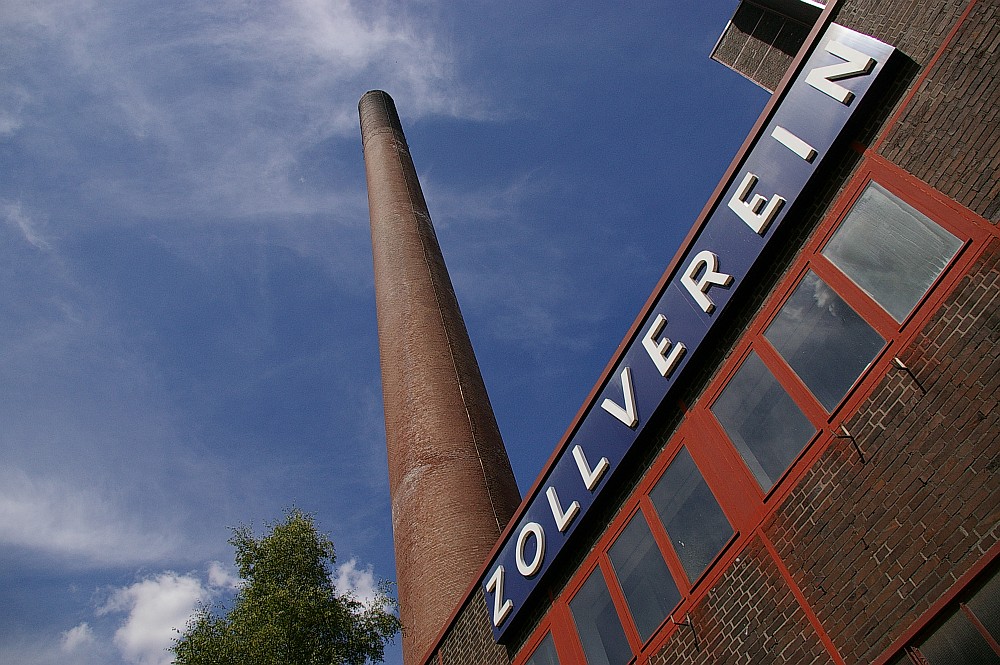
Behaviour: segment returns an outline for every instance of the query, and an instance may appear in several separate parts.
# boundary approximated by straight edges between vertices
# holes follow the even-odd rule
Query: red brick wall
[[[475,593],[468,599],[460,611],[429,662],[434,665],[506,665],[510,662],[506,649],[494,642],[484,595],[481,589],[477,589]]]
[[[905,109],[878,148],[880,154],[995,224],[1000,216],[1000,106],[1000,86],[996,86],[996,73],[1000,66],[1000,9],[995,1],[980,0],[969,7],[969,0],[938,2],[897,2],[894,9],[883,2],[865,0],[844,3],[834,20],[894,45],[924,68],[929,66],[913,91],[912,99],[904,98]],[[958,23],[967,8],[969,13]]]

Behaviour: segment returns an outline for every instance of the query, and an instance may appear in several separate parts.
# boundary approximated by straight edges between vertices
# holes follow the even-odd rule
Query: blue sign
[[[833,23],[826,30],[714,210],[684,256],[596,400],[589,407],[562,454],[550,470],[488,570],[483,585],[495,639],[499,641],[611,477],[665,396],[684,374],[687,363],[731,299],[867,93],[894,51],[893,47]]]

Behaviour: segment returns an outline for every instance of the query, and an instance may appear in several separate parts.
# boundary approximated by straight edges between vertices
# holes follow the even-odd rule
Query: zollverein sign
[[[506,540],[482,582],[495,639],[499,641],[622,460],[653,413],[683,373],[689,358],[705,337],[817,169],[895,50],[890,45],[832,23],[822,36],[708,220],[688,250],[599,395],[591,405],[557,461]]]

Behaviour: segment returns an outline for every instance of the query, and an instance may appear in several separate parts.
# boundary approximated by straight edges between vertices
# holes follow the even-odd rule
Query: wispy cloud
[[[490,314],[489,324],[482,326],[494,339],[542,356],[556,345],[579,352],[587,349],[592,339],[587,329],[605,317],[612,294],[593,291],[586,293],[587,307],[575,306],[582,296],[579,285],[571,279],[575,266],[590,261],[595,252],[621,257],[619,264],[626,266],[640,258],[641,250],[630,243],[609,243],[599,248],[582,246],[574,231],[575,219],[556,226],[550,220],[534,219],[531,211],[563,195],[556,187],[557,177],[541,169],[536,169],[501,182],[465,192],[439,186],[432,173],[422,174],[421,181],[433,208],[432,213],[462,307],[476,307]]]
[[[51,245],[41,234],[36,227],[36,223],[24,212],[20,203],[7,201],[0,199],[0,213],[7,223],[18,230],[26,242],[38,250],[47,251],[51,249]],[[0,117],[0,131],[2,131],[2,117]]]
[[[39,479],[15,470],[5,470],[0,475],[0,544],[30,549],[67,560],[73,560],[76,565],[86,562],[92,565],[132,564],[153,561],[176,552],[181,542],[175,535],[150,530],[133,512],[113,498],[92,490],[67,486],[68,479]]]
[[[0,139],[11,136],[23,126],[25,109],[30,101],[30,96],[24,88],[17,86],[9,86],[0,90]]]
[[[47,100],[35,108],[35,126],[48,137],[49,159],[69,167],[85,151],[90,162],[78,185],[81,196],[144,216],[307,214],[335,210],[339,202],[363,196],[355,181],[335,183],[332,169],[315,168],[330,158],[356,157],[358,138],[356,102],[371,86],[389,88],[411,118],[431,114],[480,118],[490,115],[490,105],[461,86],[456,75],[454,58],[446,38],[435,30],[432,2],[417,7],[339,0],[285,0],[281,2],[163,3],[44,0],[10,11],[0,28],[5,45],[22,59],[35,61],[32,73],[16,74],[12,83],[21,95],[0,106],[0,132],[12,133],[22,125],[22,111],[32,98]],[[69,180],[80,175],[67,170]]]
[[[6,640],[0,644],[0,662],[21,665],[107,665],[118,662],[116,649],[109,645],[104,645],[98,640],[91,642],[86,641],[85,623],[45,642],[39,641],[37,636],[29,640]],[[67,639],[67,635],[74,635],[72,644]]]

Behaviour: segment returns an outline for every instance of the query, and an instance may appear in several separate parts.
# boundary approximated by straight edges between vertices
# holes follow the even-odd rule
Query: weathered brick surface
[[[1000,67],[1000,10],[996,2],[979,0],[972,9],[939,59],[931,67],[912,100],[879,149],[881,154],[950,197],[995,223],[1000,219],[1000,121],[1000,89],[996,84],[996,72]],[[925,68],[969,2],[895,3],[891,9],[885,2],[850,2],[838,13],[837,21],[877,37],[900,49]]]
[[[781,557],[847,663],[870,663],[1000,539],[1000,411],[997,407],[1000,370],[1000,242],[995,240],[913,343],[898,355],[910,371],[893,368],[845,426],[855,439],[837,438],[782,506],[767,529]]]
[[[467,601],[451,626],[430,663],[445,665],[508,665],[510,661],[505,648],[494,643],[483,591],[479,588]]]
[[[831,659],[760,539],[755,538],[689,617],[695,629],[681,625],[660,651],[649,660],[650,665],[718,663],[736,664],[787,663],[806,665],[813,663],[830,663]]]

